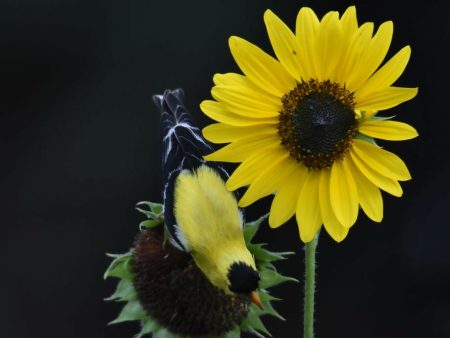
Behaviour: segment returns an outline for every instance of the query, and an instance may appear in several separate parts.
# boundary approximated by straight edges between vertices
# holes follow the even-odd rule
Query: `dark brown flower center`
[[[357,131],[357,124],[354,111],[353,94],[338,84],[329,81],[319,82],[315,80],[300,83],[294,89],[282,98],[283,106],[279,119],[278,132],[284,145],[295,159],[311,169],[319,169],[330,167],[335,161],[343,158],[350,148]]]

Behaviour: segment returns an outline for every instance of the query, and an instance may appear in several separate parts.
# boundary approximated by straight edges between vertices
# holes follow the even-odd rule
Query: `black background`
[[[0,338],[109,337],[131,338],[138,328],[136,323],[107,327],[106,323],[118,313],[120,305],[102,302],[113,290],[116,281],[103,281],[102,274],[108,263],[105,252],[125,252],[130,246],[142,217],[133,209],[135,202],[142,200],[158,201],[160,185],[158,115],[150,97],[166,88],[184,87],[187,95],[187,104],[201,127],[211,122],[199,112],[198,103],[208,98],[214,72],[238,71],[228,49],[227,38],[231,35],[242,36],[271,52],[262,17],[264,10],[270,8],[293,28],[298,8],[309,5],[321,16],[329,10],[343,11],[352,1],[278,1],[272,0],[218,1],[151,1],[1,0],[0,7],[1,130],[0,201],[1,213]],[[394,20],[394,38],[389,57],[406,44],[412,44],[412,59],[397,85],[421,87],[417,98],[389,111],[399,119],[414,125],[421,137],[407,142],[382,144],[404,158],[414,179],[403,184],[404,198],[395,198],[384,193],[385,217],[381,224],[375,224],[362,215],[344,242],[336,245],[325,232],[320,240],[316,324],[317,338],[380,337],[450,337],[450,262],[448,209],[450,205],[448,119],[449,1],[410,1],[360,1],[356,3],[359,22]],[[280,286],[272,293],[285,299],[276,305],[288,322],[267,319],[266,323],[275,337],[301,337],[301,283]],[[284,273],[302,279],[303,253],[295,222],[291,221],[276,231],[265,225],[258,236],[261,241],[270,242],[270,249],[296,251],[297,255],[277,266]],[[249,219],[267,211],[270,200],[266,198],[247,209]]]

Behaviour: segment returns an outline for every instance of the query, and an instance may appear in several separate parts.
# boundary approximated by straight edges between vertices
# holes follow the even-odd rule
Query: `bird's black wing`
[[[161,95],[155,95],[153,98],[156,105],[160,110],[161,114],[162,169],[163,171],[163,189],[164,211],[165,223],[170,234],[172,242],[175,246],[184,251],[190,251],[183,242],[182,234],[178,233],[175,217],[173,212],[174,194],[174,184],[177,176],[183,170],[194,170],[200,166],[205,164],[217,170],[225,181],[229,176],[223,168],[214,163],[206,162],[202,157],[214,151],[202,136],[200,129],[193,125],[191,118],[184,104],[184,93],[181,88],[174,90],[167,90]]]

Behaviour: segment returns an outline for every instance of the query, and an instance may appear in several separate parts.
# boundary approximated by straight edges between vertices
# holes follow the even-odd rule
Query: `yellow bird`
[[[253,256],[246,247],[243,232],[243,215],[238,207],[236,197],[226,189],[225,182],[228,176],[224,169],[216,164],[204,160],[203,156],[213,151],[202,136],[199,129],[192,124],[191,119],[183,103],[185,97],[181,89],[154,96],[154,101],[161,111],[162,141],[162,151],[164,214],[165,224],[168,230],[170,243],[178,249],[190,254],[198,267],[212,284],[227,294],[248,295],[253,303],[261,307],[261,303],[257,292],[259,277]]]

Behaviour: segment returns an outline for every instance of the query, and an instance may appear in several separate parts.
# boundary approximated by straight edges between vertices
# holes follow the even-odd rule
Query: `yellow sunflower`
[[[418,89],[392,86],[404,70],[409,60],[411,49],[407,45],[380,67],[389,49],[393,32],[392,21],[384,22],[374,34],[374,23],[365,23],[358,27],[355,7],[349,7],[341,17],[338,12],[329,12],[320,21],[310,8],[303,8],[298,12],[295,35],[270,9],[265,12],[264,19],[276,59],[247,41],[234,36],[229,39],[231,53],[244,75],[232,73],[214,75],[213,99],[202,102],[201,109],[209,117],[219,122],[203,129],[204,138],[215,143],[231,143],[204,158],[208,160],[241,163],[227,181],[227,188],[231,190],[249,186],[238,205],[244,207],[267,195],[275,194],[271,207],[269,223],[274,229],[296,215],[301,240],[306,243],[312,240],[322,224],[335,241],[342,241],[358,217],[359,205],[371,220],[381,222],[383,215],[383,203],[380,189],[395,196],[402,196],[402,189],[399,182],[411,179],[408,169],[400,158],[376,145],[374,138],[396,141],[411,139],[418,135],[414,128],[406,124],[377,116],[377,112],[391,108],[416,96]]]

